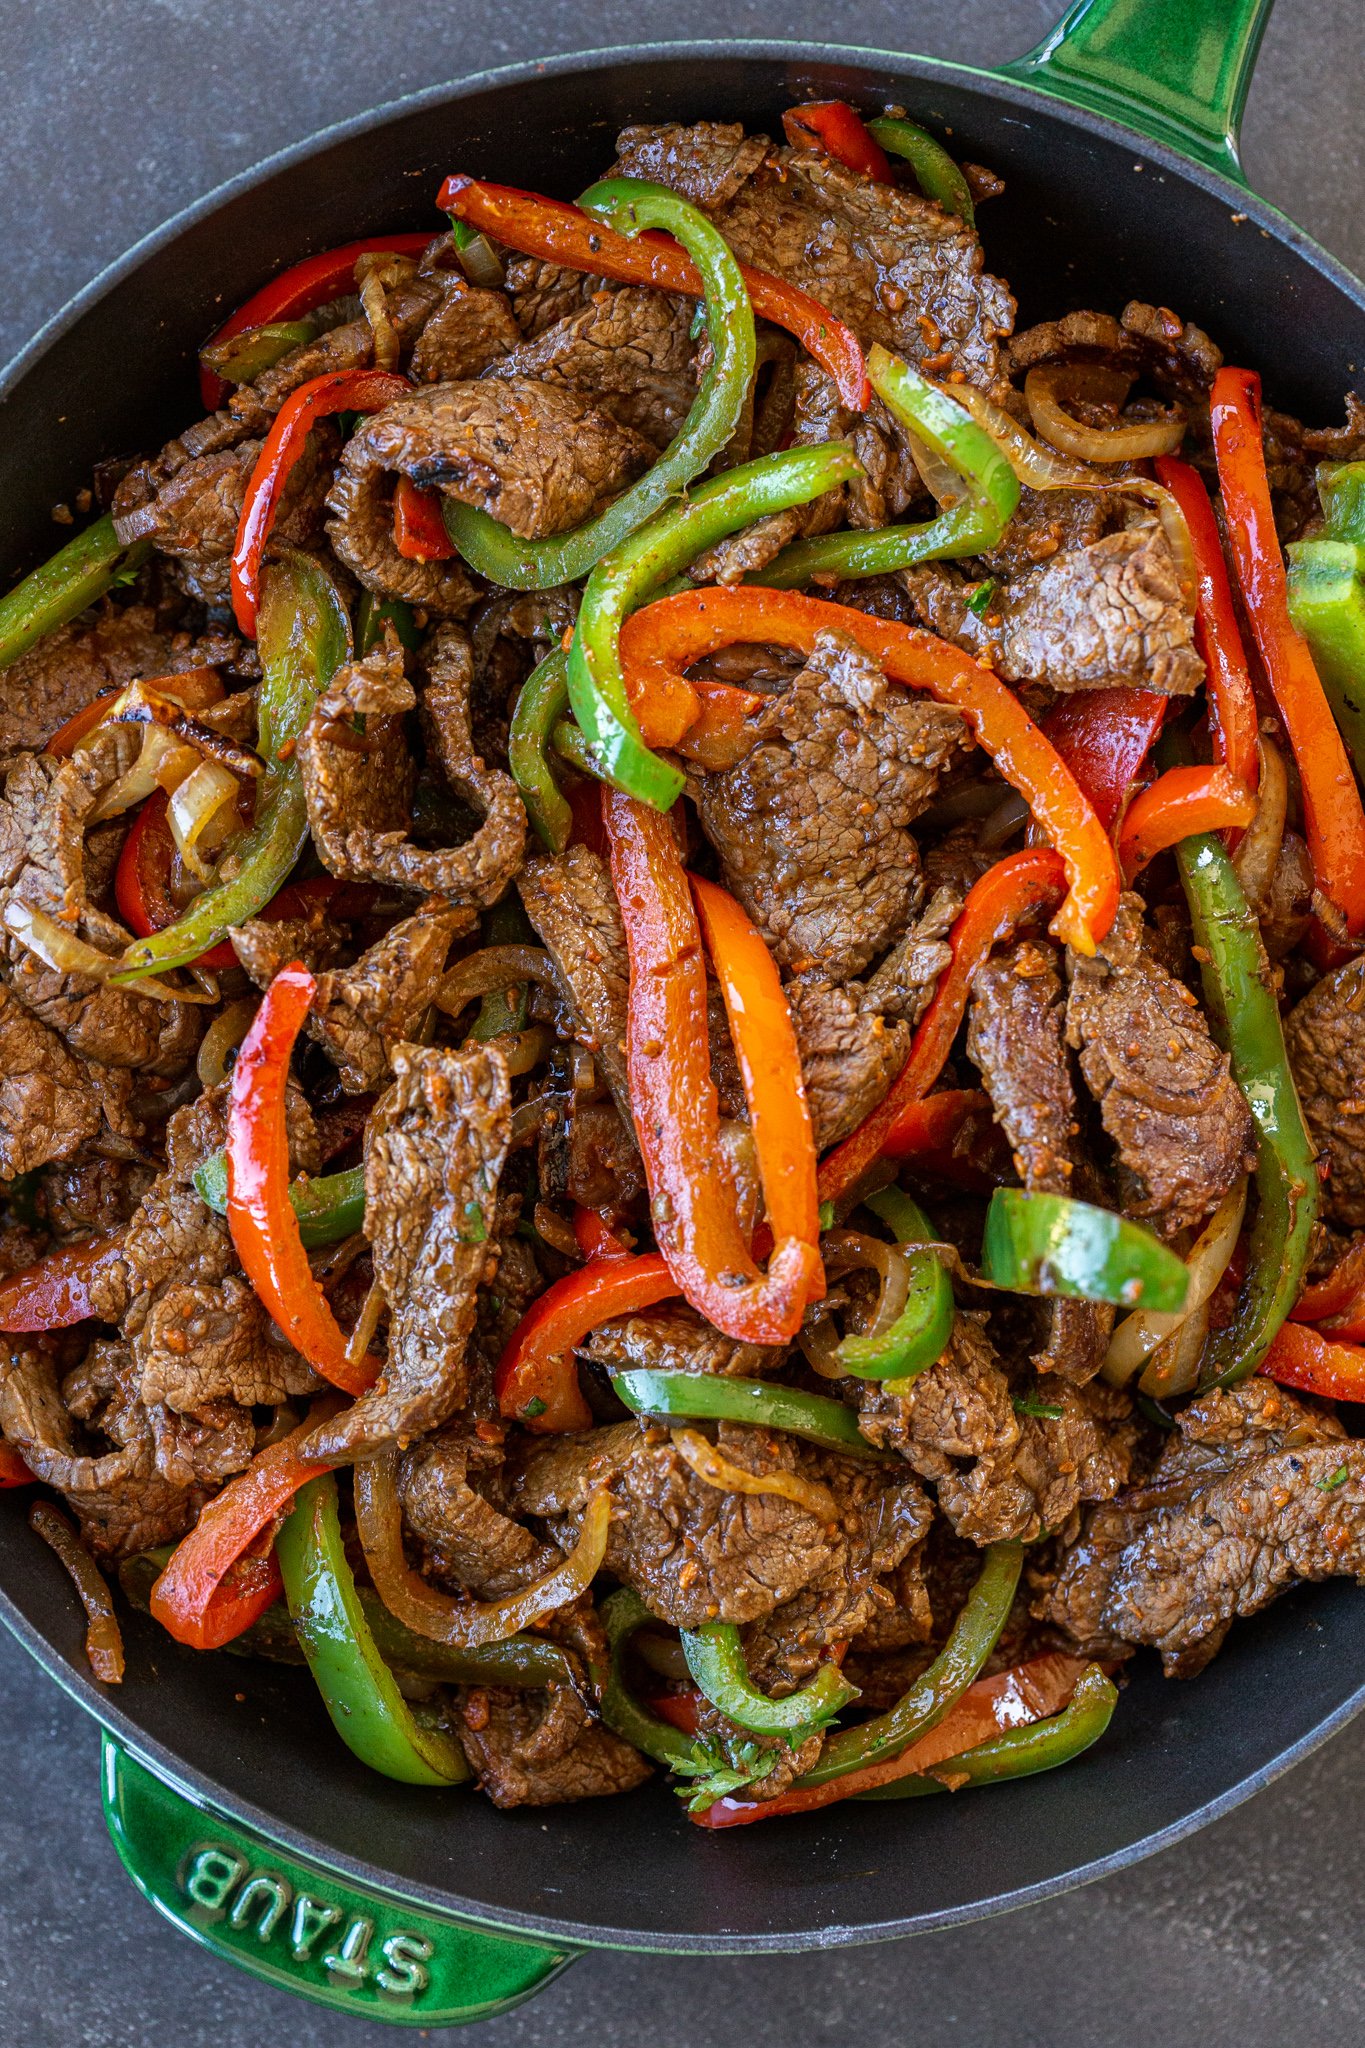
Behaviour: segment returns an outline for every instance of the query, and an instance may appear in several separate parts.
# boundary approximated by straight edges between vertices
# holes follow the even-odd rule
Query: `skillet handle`
[[[350,1878],[286,1851],[173,1789],[106,1732],[102,1752],[102,1796],[106,1823],[121,1861],[139,1891],[172,1924],[202,1946],[268,1984],[369,2020],[436,2028],[483,2020],[525,2000],[565,1968],[576,1956],[485,1929]]]
[[[1239,154],[1239,132],[1251,76],[1273,0],[1075,0],[1064,18],[1034,49],[1000,69],[1000,73],[1128,126],[1206,167],[1245,185]]]

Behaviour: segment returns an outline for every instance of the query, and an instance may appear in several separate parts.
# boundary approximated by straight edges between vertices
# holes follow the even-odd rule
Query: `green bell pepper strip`
[[[911,1798],[951,1789],[945,1779],[951,1775],[954,1790],[1008,1781],[1050,1770],[1073,1760],[1105,1734],[1117,1703],[1118,1690],[1098,1665],[1091,1664],[1083,1671],[1069,1705],[1056,1716],[1010,1730],[936,1767],[946,1776],[913,1775],[853,1796],[859,1800],[872,1801]],[[957,1782],[965,1775],[967,1786]]]
[[[818,574],[850,579],[889,574],[921,561],[977,555],[996,546],[1018,506],[1021,486],[1003,451],[966,411],[900,359],[877,344],[867,356],[869,382],[904,429],[945,461],[962,481],[962,495],[929,522],[863,531],[846,531],[795,541],[764,569],[750,574],[745,581],[769,587],[796,588]]]
[[[238,384],[251,381],[297,348],[314,339],[318,331],[318,321],[305,317],[300,319],[269,322],[237,331],[219,343],[210,344],[201,351],[200,360],[205,368],[225,383]]]
[[[981,1261],[982,1277],[996,1287],[1029,1294],[1076,1297],[1165,1312],[1178,1312],[1184,1305],[1190,1279],[1185,1263],[1147,1228],[1103,1208],[1062,1195],[1013,1189],[995,1189],[987,1214]]]
[[[850,446],[837,442],[786,450],[728,470],[693,491],[685,502],[669,507],[597,565],[588,581],[569,654],[568,686],[576,723],[596,753],[599,774],[623,791],[666,811],[682,791],[684,775],[645,746],[629,702],[619,654],[620,629],[625,617],[716,541],[764,516],[812,501],[862,471]]]
[[[1247,1270],[1232,1323],[1211,1334],[1201,1362],[1200,1387],[1233,1385],[1256,1370],[1300,1292],[1320,1201],[1315,1155],[1303,1118],[1257,922],[1227,852],[1215,834],[1189,836],[1175,847],[1177,862],[1191,917],[1206,1001],[1215,1032],[1230,1054],[1232,1072],[1258,1126],[1257,1209],[1250,1236]]]
[[[257,641],[264,675],[258,693],[258,750],[266,762],[266,774],[258,781],[255,821],[236,849],[219,864],[220,879],[198,896],[180,919],[148,937],[132,941],[112,982],[122,983],[189,963],[220,941],[230,929],[258,913],[280,889],[308,839],[308,824],[300,772],[291,752],[316,702],[352,649],[350,622],[334,582],[318,562],[291,550],[266,567]]]
[[[943,1263],[930,1251],[920,1251],[909,1256],[910,1280],[905,1307],[892,1325],[879,1336],[848,1335],[836,1347],[834,1356],[847,1373],[870,1380],[908,1382],[940,1358],[953,1331],[954,1305],[951,1282]],[[864,1205],[893,1231],[898,1243],[932,1241],[936,1235],[931,1224],[911,1198],[895,1187],[865,1198]]]
[[[392,624],[400,644],[409,651],[415,651],[421,638],[411,606],[399,598],[382,597],[363,589],[355,607],[355,643],[358,657],[362,659],[382,641],[386,624]]]
[[[276,1538],[276,1552],[295,1629],[334,1726],[354,1755],[379,1773],[405,1783],[432,1786],[455,1784],[471,1776],[460,1742],[446,1730],[419,1725],[380,1654],[359,1601],[340,1528],[335,1479],[328,1473],[306,1485]]]
[[[1358,774],[1365,775],[1365,589],[1360,576],[1365,563],[1365,544],[1330,540],[1294,542],[1287,549],[1287,583],[1290,620],[1307,641],[1336,722]]]
[[[476,1042],[485,1042],[497,1037],[522,1032],[527,1026],[528,1002],[525,982],[488,991],[482,998],[478,1015],[469,1030],[469,1037]],[[485,920],[484,943],[490,946],[524,944],[535,939],[514,892],[492,907]]]
[[[886,152],[908,160],[924,195],[948,211],[959,215],[969,227],[975,228],[974,203],[969,185],[960,168],[939,142],[923,128],[905,118],[884,116],[865,123],[868,131]]]
[[[115,584],[128,578],[150,551],[150,541],[139,541],[125,548],[115,537],[112,515],[105,515],[69,542],[0,599],[0,670],[10,665],[45,636],[77,617]]]
[[[837,1665],[827,1660],[804,1686],[779,1701],[758,1690],[750,1676],[737,1626],[719,1620],[706,1623],[697,1632],[681,1631],[681,1641],[688,1670],[703,1695],[735,1724],[756,1734],[780,1736],[796,1749],[812,1734],[826,1726],[842,1707],[858,1697],[858,1689],[844,1679]]]
[[[365,1188],[364,1166],[358,1166],[332,1175],[293,1182],[289,1191],[291,1205],[299,1222],[302,1243],[310,1249],[337,1242],[364,1228]],[[208,1156],[193,1173],[194,1185],[205,1205],[221,1216],[227,1214],[227,1173],[225,1153],[221,1149]]]
[[[939,1656],[888,1711],[864,1723],[830,1736],[815,1767],[798,1779],[792,1789],[821,1784],[898,1753],[936,1726],[980,1672],[995,1645],[1011,1609],[1022,1568],[1023,1545],[1013,1542],[989,1545],[977,1579]]]
[[[639,1628],[656,1621],[634,1590],[624,1587],[608,1597],[600,1609],[609,1649],[609,1665],[598,1708],[602,1722],[641,1752],[688,1782],[678,1789],[692,1808],[703,1808],[724,1794],[741,1791],[774,1765],[775,1755],[753,1749],[750,1768],[731,1764],[715,1737],[690,1736],[651,1712],[632,1693],[625,1681],[624,1664],[630,1641]]]
[[[686,1372],[641,1369],[611,1373],[611,1383],[622,1402],[636,1414],[671,1418],[729,1420],[788,1431],[825,1448],[852,1455],[881,1456],[859,1433],[856,1412],[840,1401],[772,1383]]]
[[[567,650],[558,647],[547,654],[522,684],[510,725],[508,754],[511,773],[520,791],[532,826],[550,852],[560,854],[568,843],[573,823],[572,809],[557,785],[548,762],[548,748],[553,727],[568,711]]]
[[[1365,462],[1356,461],[1336,464],[1320,464],[1316,473],[1316,481],[1328,536],[1332,541],[1365,544]]]
[[[657,462],[606,509],[570,532],[538,540],[523,540],[483,511],[446,498],[442,501],[446,530],[462,556],[479,573],[509,589],[536,590],[577,581],[672,497],[683,491],[729,443],[739,421],[755,370],[755,341],[752,308],[738,263],[718,230],[680,194],[642,180],[618,177],[594,185],[577,201],[581,209],[631,239],[645,229],[664,229],[681,244],[701,274],[713,353],[684,424]]]

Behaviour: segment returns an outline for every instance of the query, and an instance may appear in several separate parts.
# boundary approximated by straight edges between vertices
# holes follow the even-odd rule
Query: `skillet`
[[[365,2016],[428,2027],[487,2016],[535,1990],[585,1946],[728,1954],[838,1946],[963,1922],[1065,1889],[1149,1854],[1225,1811],[1302,1757],[1365,1705],[1365,1610],[1341,1582],[1288,1598],[1240,1629],[1194,1689],[1137,1669],[1104,1743],[1062,1773],[967,1799],[856,1807],[713,1838],[694,1830],[658,1786],[608,1803],[505,1814],[466,1794],[427,1794],[372,1776],[334,1739],[306,1673],[194,1655],[137,1616],[127,1618],[128,1680],[111,1694],[88,1677],[77,1610],[61,1568],[26,1530],[21,1496],[0,1496],[0,1615],[51,1675],[104,1725],[104,1813],[133,1882],[186,1934],[276,1984]],[[101,457],[156,443],[195,415],[194,349],[228,311],[277,268],[357,235],[439,224],[430,201],[453,168],[569,196],[600,173],[626,120],[719,118],[772,130],[793,100],[840,96],[870,113],[894,100],[1008,181],[983,218],[988,263],[1020,292],[1020,327],[1078,305],[1117,309],[1131,296],[1171,305],[1212,332],[1231,358],[1266,370],[1270,401],[1318,422],[1333,422],[1365,348],[1365,288],[1245,186],[1237,159],[1237,125],[1270,0],[1081,0],[1038,49],[995,74],[868,50],[763,42],[645,45],[493,72],[403,99],[296,146],[211,194],[129,252],[49,324],[0,383],[0,561],[17,573],[51,548],[49,510]],[[136,375],[111,379],[110,362],[133,362]]]

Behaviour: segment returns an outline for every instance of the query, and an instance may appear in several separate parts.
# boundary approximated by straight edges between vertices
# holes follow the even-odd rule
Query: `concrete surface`
[[[1166,1855],[1082,1893],[968,1930],[824,1956],[717,1961],[589,1957],[531,2006],[465,2033],[471,2048],[630,2048],[654,2042],[682,2048],[893,2047],[948,2042],[967,2048],[1081,2048],[1141,2041],[1144,2048],[1340,2048],[1364,2039],[1359,1901],[1365,1888],[1365,1725],[1359,1724],[1249,1807]],[[7,357],[76,287],[167,214],[275,147],[376,102],[474,68],[631,39],[713,34],[828,37],[982,63],[1018,53],[1051,23],[1051,0],[964,0],[943,12],[904,0],[786,0],[778,11],[755,0],[636,0],[626,9],[570,0],[386,0],[381,8],[343,0],[0,0],[8,79],[0,203],[7,288],[0,302],[0,357]],[[45,2048],[353,2047],[383,2039],[379,2028],[338,2019],[258,1987],[179,1940],[134,1896],[99,1822],[96,1730],[16,1649],[0,1644],[0,2039]],[[1283,0],[1268,33],[1244,137],[1253,182],[1348,262],[1365,269],[1359,166],[1365,126],[1365,12],[1357,0]]]

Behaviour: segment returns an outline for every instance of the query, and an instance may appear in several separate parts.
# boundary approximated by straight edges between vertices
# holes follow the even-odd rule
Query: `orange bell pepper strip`
[[[690,877],[694,902],[722,996],[747,1103],[768,1222],[776,1244],[797,1239],[817,1248],[820,1236],[814,1140],[795,1028],[776,964],[765,942],[733,895],[696,875]]]
[[[670,238],[649,230],[631,239],[602,224],[571,204],[458,173],[446,178],[436,204],[508,247],[542,260],[622,282],[647,285],[697,298],[704,296],[700,274],[689,256]],[[779,277],[743,264],[739,265],[755,314],[791,332],[834,381],[844,404],[860,412],[868,402],[869,389],[862,349],[854,333],[821,303]]]
[[[1195,557],[1197,588],[1195,633],[1197,646],[1206,668],[1210,728],[1215,756],[1246,787],[1255,792],[1259,782],[1258,714],[1217,522],[1207,488],[1197,470],[1176,456],[1159,456],[1154,464],[1159,482],[1171,492],[1185,518]]]
[[[1089,956],[1108,931],[1117,908],[1120,880],[1113,849],[1095,810],[1058,754],[1010,690],[992,671],[929,633],[796,592],[744,586],[733,588],[706,587],[656,601],[625,620],[619,647],[629,690],[632,667],[643,663],[644,693],[648,695],[650,663],[662,663],[676,672],[734,643],[779,644],[810,654],[819,632],[835,628],[848,634],[876,660],[890,679],[921,690],[961,711],[975,739],[1030,805],[1035,821],[1063,857],[1069,889],[1052,927],[1059,938]]]
[[[1115,827],[1142,766],[1163,725],[1169,699],[1158,693],[1120,686],[1107,689],[1079,691],[1061,698],[1041,721],[1041,729],[1074,776],[1107,832]]]
[[[630,1256],[631,1246],[610,1221],[608,1212],[575,1205],[573,1219],[575,1238],[582,1257],[587,1264],[599,1259]]]
[[[264,551],[290,474],[301,456],[309,431],[318,420],[342,411],[378,411],[413,389],[405,377],[377,370],[333,372],[304,382],[284,401],[274,419],[246,487],[231,562],[230,583],[234,617],[244,637],[255,638]]]
[[[682,1293],[714,1326],[737,1341],[776,1345],[795,1336],[807,1303],[824,1289],[816,1220],[805,1195],[780,1194],[776,1181],[764,1188],[787,1234],[777,1237],[766,1275],[759,1271],[739,1223],[736,1200],[719,1145],[719,1104],[710,1071],[706,968],[699,925],[669,817],[608,787],[603,798],[613,879],[622,913],[630,961],[627,1063],[636,1130],[646,1170],[655,1238]],[[775,1087],[766,1108],[794,1157],[799,1117],[794,1097],[784,1113]]]
[[[228,1226],[243,1269],[273,1320],[319,1374],[351,1394],[361,1394],[377,1376],[381,1365],[373,1355],[355,1362],[348,1355],[347,1342],[311,1270],[289,1195],[289,1168],[285,1108],[290,1056],[315,992],[314,977],[297,961],[275,974],[234,1064],[226,1145]]]
[[[536,1299],[512,1335],[495,1371],[494,1389],[501,1414],[538,1433],[590,1429],[594,1420],[578,1384],[573,1351],[598,1325],[618,1315],[639,1311],[676,1296],[680,1290],[664,1259],[657,1253],[631,1257],[612,1256],[596,1259],[556,1281]]]
[[[1365,1246],[1364,1237],[1347,1251],[1329,1275],[1303,1289],[1291,1313],[1291,1319],[1298,1322],[1318,1323],[1327,1318],[1354,1319],[1358,1302],[1362,1314],[1365,1314]]]
[[[1337,1340],[1301,1323],[1287,1322],[1278,1330],[1258,1370],[1280,1384],[1329,1399],[1365,1402],[1365,1349],[1358,1344]]]
[[[19,1452],[11,1444],[0,1442],[0,1489],[10,1489],[36,1483],[35,1476],[30,1471]]]
[[[182,1539],[151,1590],[150,1611],[176,1640],[196,1650],[216,1649],[235,1639],[263,1613],[282,1592],[282,1580],[272,1549],[253,1551],[252,1546],[276,1523],[302,1486],[328,1468],[303,1456],[303,1447],[321,1418],[317,1407],[298,1430],[266,1447],[203,1508],[193,1529]]]
[[[1241,831],[1254,819],[1258,799],[1226,766],[1218,764],[1170,768],[1134,798],[1124,817],[1118,840],[1118,859],[1126,881],[1130,881],[1157,854],[1192,834],[1215,831]]]
[[[0,1331],[19,1334],[70,1327],[95,1315],[90,1291],[97,1280],[122,1262],[125,1232],[121,1230],[98,1235],[48,1253],[44,1258],[0,1283]]]
[[[857,1183],[878,1158],[903,1156],[911,1147],[923,1116],[922,1101],[942,1070],[965,1013],[972,975],[994,946],[1033,911],[1057,899],[1066,885],[1062,856],[1049,849],[1022,850],[998,862],[974,884],[948,938],[953,956],[915,1033],[908,1060],[880,1105],[821,1162],[818,1179],[820,1200],[836,1201]]]
[[[1262,438],[1260,380],[1253,372],[1225,366],[1213,381],[1211,416],[1218,473],[1232,551],[1249,619],[1279,713],[1288,734],[1300,775],[1306,839],[1317,889],[1339,915],[1350,938],[1365,938],[1365,809],[1350,761],[1305,641],[1292,625],[1288,611],[1285,567],[1275,527]]]
[[[784,134],[794,148],[817,147],[849,169],[883,183],[891,182],[891,166],[885,153],[852,106],[840,99],[802,104],[788,110],[782,115]]]
[[[451,560],[457,552],[446,531],[442,515],[440,494],[433,490],[420,488],[409,477],[400,474],[394,493],[393,510],[393,537],[397,552],[405,558],[425,562]]]

